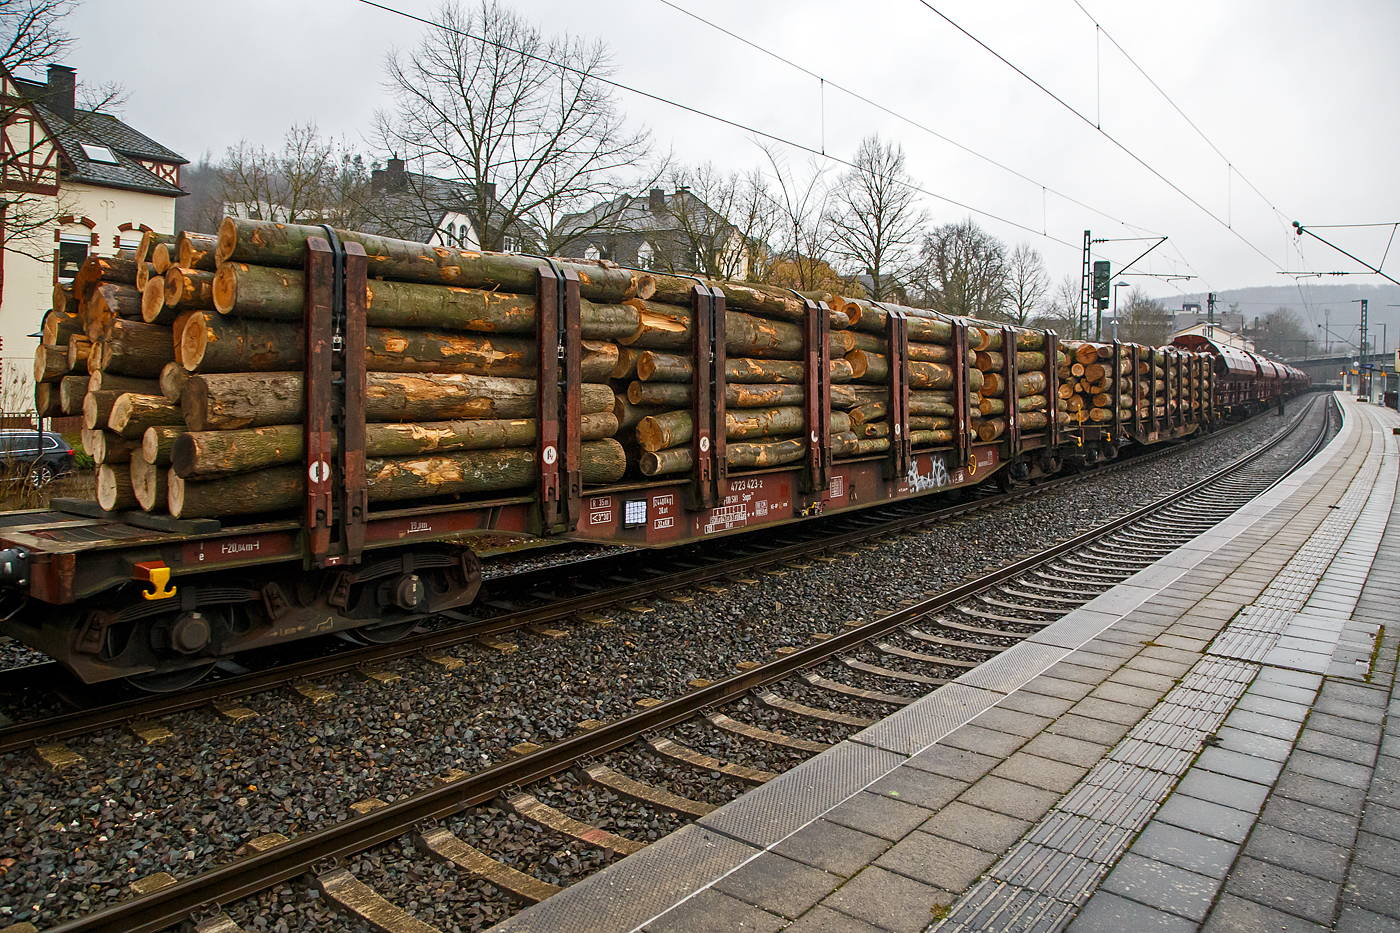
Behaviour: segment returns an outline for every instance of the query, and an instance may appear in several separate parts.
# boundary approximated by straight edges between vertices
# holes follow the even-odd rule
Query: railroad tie
[[[357,879],[347,869],[339,868],[322,873],[316,877],[316,886],[330,901],[377,929],[397,933],[443,933],[438,928],[421,921],[396,906],[381,896],[370,887]]]
[[[704,716],[716,728],[754,740],[792,749],[817,753],[824,751],[832,747],[829,743],[818,742],[761,729],[733,719],[724,714],[711,712]]]
[[[755,784],[763,784],[779,775],[775,773],[736,764],[704,754],[669,739],[648,737],[643,740],[656,754],[703,771],[718,772],[745,782]]]
[[[842,657],[839,662],[853,670],[886,678],[935,687],[949,683],[947,679],[939,678],[893,669],[889,669],[850,658]]]
[[[606,766],[600,765],[578,770],[578,776],[585,780],[606,788],[623,797],[641,802],[694,819],[699,819],[716,809],[713,805],[683,797],[653,786],[632,779]]]
[[[194,933],[244,933],[243,929],[225,913],[220,912],[216,915],[199,921],[194,928]]]
[[[421,848],[435,858],[453,864],[462,871],[486,881],[510,895],[534,903],[544,900],[562,889],[504,864],[466,843],[445,829],[440,827],[417,834],[417,841]]]
[[[917,662],[971,669],[977,666],[980,662],[972,662],[911,651],[885,642],[877,642],[874,646],[879,652]]]
[[[533,822],[584,844],[626,855],[632,854],[645,848],[645,843],[615,834],[574,819],[529,794],[522,793],[505,798],[504,803],[506,808]]]
[[[808,672],[801,675],[812,687],[873,702],[883,703],[898,706],[904,706],[914,701],[912,698],[860,688],[837,681],[830,680],[812,672]]]
[[[876,720],[844,713],[812,707],[792,700],[781,697],[769,690],[755,693],[757,698],[764,706],[791,714],[854,727],[865,728],[874,724]]]

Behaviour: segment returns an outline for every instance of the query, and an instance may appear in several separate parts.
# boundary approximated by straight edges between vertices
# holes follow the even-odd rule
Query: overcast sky
[[[516,0],[514,8],[546,29],[604,39],[613,52],[618,81],[837,156],[849,159],[862,136],[873,133],[901,142],[920,187],[964,206],[927,195],[923,203],[936,223],[972,217],[1010,244],[1027,240],[1044,254],[1054,278],[1078,271],[1083,230],[1108,238],[1168,235],[1168,242],[1135,267],[1145,272],[1198,276],[1191,281],[1131,278],[1156,296],[1293,282],[1278,272],[1355,270],[1361,267],[1314,240],[1299,244],[1288,223],[1296,219],[1372,263],[1380,264],[1392,227],[1321,230],[1321,225],[1400,222],[1400,4],[1394,0],[1121,2],[1104,0],[928,0],[938,10],[1113,137],[1106,137],[917,0],[677,0],[673,2],[979,154],[968,152],[803,74],[654,0]],[[383,59],[393,49],[411,50],[424,26],[353,0],[238,0],[234,3],[86,0],[68,24],[79,45],[69,59],[83,81],[122,83],[131,96],[123,114],[130,124],[195,161],[241,140],[275,146],[290,125],[309,121],[371,153],[370,118],[384,104]],[[763,159],[751,135],[653,101],[619,92],[619,106],[681,160],[746,170]],[[1150,243],[1118,242],[1095,247],[1116,269]],[[436,0],[384,0],[391,7],[427,17]],[[1111,36],[1170,98],[1169,103],[1106,37]],[[1400,279],[1399,242],[1383,268]],[[791,149],[788,159],[800,167],[808,154]],[[1353,276],[1348,283],[1384,281]]]

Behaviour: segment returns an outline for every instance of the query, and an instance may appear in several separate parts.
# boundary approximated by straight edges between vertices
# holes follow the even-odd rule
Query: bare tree
[[[835,187],[830,223],[835,254],[852,270],[869,276],[872,283],[869,298],[878,301],[889,297],[899,275],[912,259],[920,230],[928,215],[917,207],[912,180],[905,167],[903,147],[895,143],[882,143],[876,134],[862,140],[854,158],[854,167],[841,175]]]
[[[285,135],[280,152],[242,142],[228,149],[225,158],[217,167],[217,199],[223,212],[235,217],[291,223],[331,223],[352,228],[361,222],[368,180],[363,158],[349,150],[344,144],[322,138],[314,124],[293,126]]]
[[[1080,279],[1071,274],[1066,274],[1055,287],[1053,295],[1040,312],[1031,318],[1030,325],[1042,329],[1053,330],[1062,337],[1072,338],[1078,336],[1081,287]]]
[[[815,159],[809,160],[802,176],[794,175],[776,144],[760,144],[774,173],[770,198],[776,218],[770,245],[772,254],[767,261],[769,274],[764,280],[806,291],[826,286],[835,274],[830,265],[832,238],[827,207],[828,189],[824,180],[826,172]],[[771,277],[780,272],[780,281]]]
[[[1130,291],[1126,306],[1119,311],[1118,339],[1150,346],[1158,346],[1165,343],[1171,332],[1171,319],[1162,302],[1149,297],[1137,287]]]
[[[1313,342],[1302,325],[1296,313],[1289,307],[1279,306],[1260,319],[1256,317],[1251,335],[1257,349],[1276,356],[1290,358],[1306,355],[1306,345]]]
[[[1004,244],[969,218],[961,223],[945,224],[926,234],[922,241],[915,279],[921,301],[926,306],[943,313],[989,320],[1001,320],[1007,299],[1008,261]]]
[[[1027,243],[1023,242],[1014,249],[1008,260],[1006,316],[1013,323],[1024,326],[1039,313],[1048,292],[1050,283],[1041,254]]]
[[[34,103],[20,96],[7,96],[0,103],[0,125],[8,143],[0,154],[0,250],[45,262],[53,262],[53,229],[59,218],[73,212],[75,200],[60,184],[58,154],[52,151],[54,143],[45,133],[30,134],[28,108]],[[9,74],[59,59],[72,48],[73,40],[62,27],[62,21],[75,7],[73,0],[0,0],[0,63]],[[85,86],[79,89],[79,108],[71,122],[76,127],[92,115],[86,111],[109,109],[121,103],[121,88],[111,85],[93,89]],[[3,263],[0,263],[0,295],[3,291]]]
[[[596,79],[611,72],[606,46],[564,36],[549,38],[507,7],[485,0],[471,12],[454,2],[444,2],[412,55],[390,54],[386,63],[388,88],[394,107],[375,116],[378,144],[462,185],[482,249],[501,249],[506,237],[526,228],[557,237],[566,216],[634,189],[635,166],[649,154],[649,134],[627,129],[608,88]],[[555,241],[547,245],[554,252],[569,244]]]

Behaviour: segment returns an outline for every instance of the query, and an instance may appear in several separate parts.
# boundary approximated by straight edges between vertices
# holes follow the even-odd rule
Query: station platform
[[[879,931],[1400,931],[1400,698],[1394,690],[1400,603],[1399,415],[1339,394],[1344,427],[1312,461],[1216,527],[1021,644],[713,813],[497,926],[498,933],[573,931],[868,933]]]

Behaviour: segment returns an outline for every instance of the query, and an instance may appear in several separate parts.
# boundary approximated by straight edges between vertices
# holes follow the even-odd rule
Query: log
[[[146,323],[169,326],[176,320],[177,312],[167,301],[165,279],[156,277],[147,282],[142,294],[141,320]]]
[[[115,463],[105,462],[98,467],[96,484],[98,504],[106,511],[118,511],[132,509],[139,507],[132,484],[129,463]]]
[[[213,286],[215,274],[211,271],[196,271],[188,267],[173,267],[165,272],[164,280],[164,302],[171,307],[186,310],[214,310],[214,291]]]
[[[37,417],[56,417],[62,414],[61,383],[40,383],[35,386],[34,397],[34,409]]]
[[[47,314],[78,316],[81,310],[81,305],[68,285],[57,283],[52,290],[51,309]]]
[[[726,445],[726,459],[729,466],[739,468],[757,468],[777,466],[800,459],[804,453],[806,445],[802,439],[793,439],[764,443],[735,443]],[[692,453],[690,447],[680,447],[667,450],[643,453],[638,464],[641,472],[648,476],[673,474],[688,471],[693,466]]]
[[[911,415],[932,415],[946,417],[952,417],[955,413],[950,399],[941,397],[944,393],[929,391],[910,392],[909,410]]]
[[[67,356],[68,370],[74,374],[86,374],[88,370],[88,357],[91,352],[92,342],[84,335],[75,333],[69,337],[67,345]]]
[[[658,406],[645,406],[633,405],[624,393],[615,394],[613,413],[618,423],[619,432],[635,427],[645,417],[662,413],[666,410]]]
[[[888,313],[885,308],[906,313],[908,335],[910,340],[924,343],[947,344],[951,341],[952,333],[951,323],[932,311],[902,307],[885,303],[880,308],[867,300],[855,300],[850,303],[860,309],[852,326],[867,333],[882,334],[887,332]]]
[[[227,318],[211,312],[196,310],[185,317],[183,327],[173,335],[176,344],[175,359],[190,373],[277,372],[303,368],[305,359],[305,341],[300,328],[291,324],[236,318]]]
[[[164,395],[169,401],[177,403],[181,400],[185,386],[188,382],[190,375],[180,363],[172,361],[163,367],[158,381],[160,394]]]
[[[102,282],[94,288],[84,306],[84,333],[94,341],[105,339],[115,319],[122,318],[140,319],[142,294],[133,287]]]
[[[305,503],[304,466],[296,464],[204,482],[187,482],[170,471],[167,475],[167,503],[170,514],[176,518],[195,518],[218,517],[287,510]]]
[[[155,426],[173,426],[182,425],[184,420],[179,406],[169,401],[162,395],[123,393],[113,404],[107,425],[110,430],[126,438],[142,438],[147,428]]]
[[[1019,420],[1021,430],[1030,430],[1030,431],[1043,429],[1048,426],[1048,417],[1044,411],[1029,411],[1021,414]]]
[[[1001,352],[982,350],[974,353],[974,365],[979,369],[985,372],[1002,372],[1004,368],[1004,358]]]
[[[524,256],[451,249],[344,230],[335,230],[341,241],[358,243],[366,250],[370,278],[474,288],[492,288],[520,294],[533,292],[540,261]],[[216,257],[219,267],[230,261],[248,264],[300,268],[304,260],[305,243],[309,237],[325,238],[325,231],[319,227],[225,218],[220,227]],[[561,268],[579,275],[581,297],[611,304],[635,297],[648,298],[655,293],[655,278],[648,273],[635,272],[598,263],[557,262]]]
[[[888,411],[888,404],[882,401],[869,401],[850,410],[850,417],[853,425],[860,425],[885,417]]]
[[[147,512],[166,512],[168,501],[168,470],[158,465],[150,463],[139,456],[133,456],[129,462],[131,483],[139,507]]]
[[[949,429],[952,421],[947,417],[941,417],[918,415],[912,415],[908,418],[910,431],[919,430],[939,431]]]
[[[790,291],[779,286],[723,280],[706,280],[705,285],[723,292],[726,308],[757,313],[769,318],[798,323],[805,321],[806,309],[805,303]],[[653,294],[638,296],[670,304],[688,304],[696,283],[696,279],[656,273]],[[849,326],[849,319],[842,310],[827,308],[831,329],[841,329]]]
[[[71,336],[84,335],[83,324],[77,314],[70,314],[63,311],[51,310],[44,314],[41,326],[42,342],[49,345],[58,346],[68,346]]]
[[[643,352],[633,348],[619,347],[618,360],[608,378],[621,381],[630,381],[638,378],[637,371],[638,362]]]
[[[83,447],[97,464],[109,463],[116,464],[128,462],[135,451],[139,449],[139,442],[121,437],[107,430],[83,430]]]
[[[1000,373],[986,373],[981,375],[980,384],[972,388],[973,379],[969,379],[970,391],[991,396],[999,396],[1005,394],[1005,381]],[[980,373],[979,369],[970,372]]]
[[[1017,393],[1018,397],[1041,394],[1045,391],[1046,385],[1045,373],[1038,371],[1021,372],[1017,377]]]
[[[731,441],[765,437],[781,437],[786,435],[805,434],[805,423],[802,409],[795,407],[780,407],[768,409],[726,413],[726,438]],[[644,418],[637,426],[636,439],[643,452],[654,452],[687,443],[693,436],[693,420],[689,411],[674,411]],[[831,432],[836,433],[851,431],[850,417],[840,412],[831,415]]]
[[[872,383],[889,384],[889,365],[887,357],[867,351],[855,350],[845,357],[850,362],[857,379]],[[939,389],[951,386],[953,382],[953,370],[947,364],[912,361],[908,363],[910,387]]]
[[[178,265],[178,253],[173,242],[158,243],[152,251],[150,260],[155,273],[161,276],[169,269]]]
[[[1005,410],[1005,404],[1003,400],[998,398],[982,398],[978,406],[978,410],[982,416],[991,416],[1004,414]]]
[[[123,393],[115,391],[89,391],[84,398],[83,407],[84,427],[91,430],[97,430],[106,428],[114,403]]]
[[[128,320],[118,319],[113,321],[109,332],[102,344],[103,349],[101,365],[97,368],[119,374],[153,379],[158,378],[164,365],[175,358],[171,328]]]
[[[151,263],[144,261],[138,261],[137,272],[134,287],[139,291],[144,292],[147,285],[153,276],[154,268]]]
[[[1043,395],[1032,395],[1018,398],[1017,403],[1017,408],[1019,412],[1025,412],[1044,409],[1048,407],[1048,399]]]
[[[942,345],[910,342],[909,347],[909,359],[924,362],[932,362],[947,363],[953,360],[953,352],[950,347]]]
[[[182,424],[177,426],[153,426],[147,429],[141,440],[141,455],[147,462],[163,467],[171,465],[173,451],[179,438],[187,433]]]
[[[83,402],[88,390],[88,380],[86,376],[64,376],[58,386],[59,409],[62,414],[69,415],[81,414]]]
[[[87,379],[87,391],[137,392],[143,394],[158,394],[159,387],[157,382],[153,380],[126,376],[98,370],[90,375]]]
[[[977,437],[984,442],[991,442],[1002,436],[1006,428],[1006,422],[1004,418],[997,417],[984,420],[977,426]]]
[[[761,408],[800,404],[805,397],[805,388],[800,385],[783,384],[777,385],[756,385],[735,383],[725,385],[726,406],[740,409]],[[627,399],[631,405],[659,407],[665,409],[678,409],[693,405],[693,387],[686,383],[633,382],[628,386]],[[833,399],[839,395],[833,386]]]
[[[36,348],[34,360],[34,383],[56,382],[69,372],[68,353],[68,348],[41,344]]]
[[[168,460],[177,475],[185,479],[201,480],[264,469],[281,464],[303,462],[305,453],[303,425],[282,425],[236,430],[178,433],[172,440]],[[400,457],[461,450],[482,450],[527,447],[536,443],[536,422],[532,419],[440,422],[408,424],[371,424],[366,426],[366,455],[370,457]],[[583,415],[580,426],[580,437],[585,442],[606,439],[617,431],[616,417],[610,412]],[[148,443],[153,437],[154,428],[147,432]]]
[[[937,444],[947,444],[953,442],[953,434],[951,430],[943,429],[925,429],[915,430],[911,429],[910,434],[911,446],[918,447],[931,446]]]
[[[177,235],[175,242],[175,251],[179,267],[188,270],[211,272],[216,269],[216,252],[218,237],[214,235],[183,231]]]
[[[985,383],[987,376],[979,370],[973,368],[968,371],[968,391],[978,393],[996,394],[987,389]]]
[[[781,359],[795,360],[800,358],[804,345],[803,329],[796,324],[759,317],[741,312],[727,310],[725,316],[725,332],[726,354],[738,358]],[[639,311],[638,326],[633,333],[619,339],[619,343],[643,349],[686,350],[692,345],[691,312],[688,307],[635,299],[627,303]],[[838,357],[846,353],[834,335],[829,341],[831,357]]]
[[[865,438],[888,437],[890,432],[890,426],[888,422],[879,422],[866,423],[856,426],[853,432],[858,438]]]
[[[457,419],[476,420],[528,417],[536,412],[536,382],[532,380],[453,374],[368,374],[365,419],[372,422],[419,422]],[[301,373],[236,373],[192,375],[180,400],[188,429],[194,431],[227,429],[301,423],[304,419],[303,377]],[[611,411],[615,401],[610,386],[584,383],[580,388],[581,410],[585,414]]]

